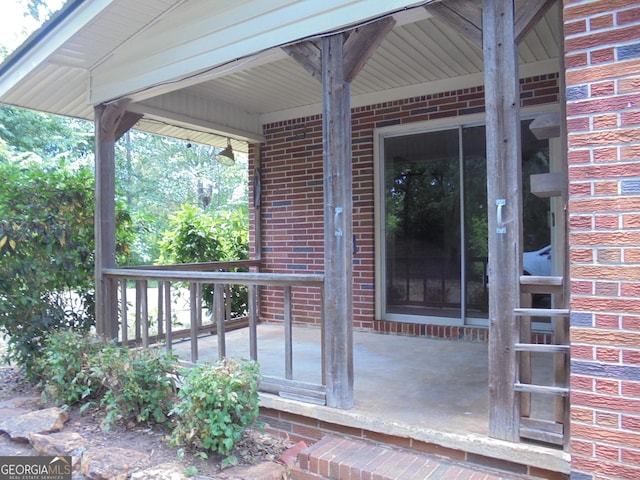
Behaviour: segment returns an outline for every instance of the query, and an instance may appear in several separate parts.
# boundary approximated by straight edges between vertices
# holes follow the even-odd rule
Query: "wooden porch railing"
[[[195,363],[199,360],[198,351],[199,337],[204,334],[216,333],[219,359],[226,357],[226,331],[245,327],[249,329],[249,353],[252,360],[258,360],[258,337],[257,333],[258,315],[257,288],[264,286],[282,287],[283,295],[284,339],[284,377],[263,376],[260,386],[261,391],[318,404],[326,404],[325,348],[322,344],[322,384],[314,384],[293,379],[292,302],[292,287],[308,287],[319,288],[321,306],[324,302],[324,276],[319,274],[278,274],[254,272],[230,272],[229,269],[259,267],[259,261],[234,261],[158,266],[107,268],[102,271],[106,281],[116,293],[112,297],[118,299],[118,316],[120,320],[118,340],[124,343],[138,345],[144,348],[164,341],[167,350],[171,350],[175,339],[189,338],[191,343],[190,361]],[[173,331],[172,288],[188,284],[189,298],[189,328]],[[233,318],[229,293],[232,285],[246,286],[248,290],[247,315]],[[202,316],[202,285],[213,285],[212,323],[204,323]],[[133,339],[129,336],[127,285],[130,281],[135,281],[135,320]],[[149,282],[157,282],[157,322],[154,329],[150,325],[150,313],[148,296]],[[326,325],[321,317],[322,328]]]

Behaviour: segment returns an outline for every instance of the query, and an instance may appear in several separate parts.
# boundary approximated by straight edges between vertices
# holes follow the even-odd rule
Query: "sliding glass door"
[[[391,320],[410,320],[419,317],[446,324],[459,324],[487,317],[488,305],[487,263],[487,214],[485,130],[483,124],[403,135],[383,136],[381,144],[382,162],[382,229],[384,256],[384,317]],[[549,241],[549,228],[547,224],[548,200],[526,197],[525,211],[536,215],[525,224],[525,248],[544,247]],[[536,140],[528,131],[528,122],[523,123],[523,179],[526,173],[525,191],[528,187],[528,174],[548,171],[548,142]]]

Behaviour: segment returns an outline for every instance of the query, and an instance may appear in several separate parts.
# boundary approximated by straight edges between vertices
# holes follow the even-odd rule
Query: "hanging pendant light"
[[[235,159],[231,144],[228,138],[228,144],[226,148],[214,155],[215,160],[224,165],[230,166],[235,164]]]

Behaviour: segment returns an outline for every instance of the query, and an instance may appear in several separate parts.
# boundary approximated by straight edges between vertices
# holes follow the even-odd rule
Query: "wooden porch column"
[[[519,278],[522,271],[522,217],[520,111],[518,62],[514,23],[514,0],[483,0],[482,7],[483,42],[485,78],[487,163],[489,223],[489,328],[489,384],[490,402],[489,435],[503,440],[518,441],[519,433],[520,403],[513,386],[516,376],[517,364],[513,347],[519,331],[513,311],[519,304]]]
[[[323,310],[323,382],[327,388],[327,405],[335,408],[348,409],[354,406],[353,387],[353,256],[352,171],[350,85],[394,25],[396,20],[390,17],[353,29],[348,34],[342,33],[323,37],[320,42],[308,41],[284,47],[285,51],[315,78],[322,82],[323,120],[324,221],[325,287]]]
[[[129,102],[126,98],[117,102],[106,105],[100,105],[94,108],[95,137],[95,301],[96,327],[98,335],[108,339],[118,338],[117,293],[114,284],[105,280],[102,273],[103,268],[116,267],[115,252],[116,234],[115,211],[115,142],[140,119],[143,115],[128,113],[125,109]]]
[[[324,240],[325,262],[324,344],[325,358],[324,374],[327,387],[327,406],[346,409],[353,407],[353,356],[352,341],[353,337],[352,228],[352,182],[350,84],[345,80],[343,56],[344,34],[336,34],[322,39],[323,130],[324,209],[325,227]]]

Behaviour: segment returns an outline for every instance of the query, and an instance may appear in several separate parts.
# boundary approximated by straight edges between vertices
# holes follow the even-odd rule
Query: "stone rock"
[[[296,462],[300,452],[308,448],[307,444],[303,441],[300,441],[285,451],[278,459],[282,463],[290,468],[292,468]]]
[[[87,445],[87,441],[79,434],[74,432],[60,432],[47,435],[39,434],[35,433],[30,435],[29,440],[31,444],[39,455],[52,456],[68,456],[81,454]]]
[[[148,456],[138,451],[114,447],[110,448],[90,448],[83,454],[81,462],[81,474],[88,480],[124,480],[128,478],[132,470],[137,470],[145,466],[148,461]]]
[[[0,409],[23,409],[29,411],[35,410],[39,408],[40,400],[41,397],[37,396],[19,396],[8,399],[6,399],[0,402]]]
[[[132,473],[130,478],[133,480],[184,480],[187,478],[184,474],[184,466],[174,463],[166,463],[151,468]]]
[[[225,470],[220,477],[230,480],[284,480],[289,478],[284,466],[273,462],[263,462],[261,463],[247,467],[235,467]]]
[[[18,456],[27,456],[34,455],[34,451],[30,445],[25,443],[20,443],[14,442],[9,439],[8,435],[2,433],[0,436],[0,456],[9,456],[13,457]]]
[[[0,407],[0,432],[6,432],[5,427],[8,429],[10,425],[14,423],[15,419],[21,416],[31,412],[33,410],[18,407],[16,408],[4,408]]]
[[[30,434],[29,440],[32,446],[38,455],[49,456],[72,456],[72,461],[73,469],[76,470],[80,467],[80,461],[83,453],[86,449],[87,445],[87,441],[79,434],[74,432],[59,432],[48,435],[36,434]]]
[[[20,415],[15,418],[6,418],[0,422],[0,431],[7,433],[12,440],[20,442],[29,442],[29,434],[38,433],[43,434],[55,432],[61,430],[68,419],[68,413],[61,410],[60,408],[55,407],[42,410],[38,410]]]

